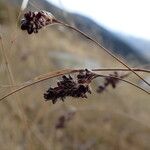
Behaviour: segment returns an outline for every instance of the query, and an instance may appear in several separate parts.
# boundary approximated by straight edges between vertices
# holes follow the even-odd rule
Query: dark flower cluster
[[[71,111],[66,112],[68,113],[63,114],[60,116],[59,117],[55,125],[56,130],[57,129],[61,129],[65,128],[68,122],[72,120],[76,113],[76,111],[75,110],[71,110]]]
[[[104,84],[99,86],[97,90],[98,93],[101,93],[106,90],[106,88],[110,85],[113,87],[111,88],[116,88],[116,86],[120,80],[118,79],[121,78],[122,79],[126,77],[127,75],[128,74],[124,75],[119,75],[118,72],[114,72],[114,73],[109,75],[109,77],[105,77],[104,82]]]
[[[86,69],[84,70],[79,72],[77,76],[74,78],[69,75],[68,77],[64,75],[63,77],[62,75],[62,80],[57,82],[57,87],[52,88],[51,86],[45,94],[44,92],[44,97],[46,101],[51,100],[54,105],[57,101],[59,99],[63,101],[64,101],[65,98],[69,96],[71,97],[78,98],[87,98],[87,93],[90,93],[91,95],[90,84],[92,80],[95,76],[95,74]]]
[[[21,21],[21,29],[23,30],[27,30],[28,34],[37,33],[38,33],[38,30],[47,25],[50,24],[54,23],[56,21],[54,17],[51,13],[44,11],[36,12],[38,11],[32,12],[30,11],[24,14],[24,18]]]

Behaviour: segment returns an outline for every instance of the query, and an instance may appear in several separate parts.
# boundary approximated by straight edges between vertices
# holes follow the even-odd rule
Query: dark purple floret
[[[120,78],[122,79],[129,75],[125,74],[126,75],[119,75],[118,72],[114,72],[114,73],[109,75],[109,76],[104,78],[104,82],[103,85],[100,85],[97,90],[98,93],[101,93],[106,90],[106,88],[110,85],[113,87],[111,88],[116,88],[117,83],[118,85],[119,79]]]
[[[92,80],[95,75],[95,74],[87,70],[86,70],[79,72],[75,79],[70,76],[62,76],[62,80],[57,82],[57,86],[53,88],[51,86],[45,94],[44,92],[44,97],[46,101],[51,100],[53,104],[57,102],[58,98],[59,99],[63,101],[64,101],[65,98],[69,96],[71,97],[78,98],[87,98],[87,93],[90,93],[91,95],[90,84]]]
[[[30,11],[24,14],[24,18],[21,21],[21,29],[23,30],[27,30],[28,34],[37,33],[38,33],[38,29],[39,30],[43,27],[49,24],[51,24],[55,22],[56,20],[53,15],[48,12],[44,11],[36,12],[38,11],[32,12]]]

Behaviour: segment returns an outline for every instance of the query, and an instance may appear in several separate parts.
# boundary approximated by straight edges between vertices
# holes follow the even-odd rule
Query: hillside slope
[[[148,63],[148,61],[150,60],[143,56],[138,52],[136,47],[132,47],[129,43],[115,35],[116,34],[112,32],[107,30],[103,27],[97,24],[92,20],[86,17],[76,14],[69,13],[53,5],[45,0],[39,0],[33,1],[31,0],[31,1],[36,7],[49,11],[53,14],[58,18],[62,20],[67,23],[71,24],[75,26],[82,31],[86,33],[97,40],[99,42],[105,47],[111,50],[115,53],[122,56],[125,59],[133,63]],[[22,1],[16,0],[7,0],[7,1],[12,3],[16,6],[20,6],[21,2]],[[29,8],[31,6],[32,10],[35,9],[35,8],[29,4]]]

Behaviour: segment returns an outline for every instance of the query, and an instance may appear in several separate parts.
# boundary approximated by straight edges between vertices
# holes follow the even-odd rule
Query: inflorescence
[[[96,75],[96,74],[93,73],[86,69],[84,71],[80,71],[78,75],[74,78],[69,75],[68,77],[64,75],[63,77],[62,75],[62,80],[57,82],[57,86],[53,88],[51,87],[48,89],[46,93],[44,93],[44,97],[46,101],[51,100],[54,105],[57,101],[59,99],[63,101],[64,101],[65,98],[69,96],[71,97],[78,98],[87,98],[87,93],[89,93],[91,94],[90,84],[93,78],[94,79]]]
[[[32,12],[30,11],[24,14],[24,18],[21,21],[21,29],[23,30],[27,30],[28,34],[37,33],[38,33],[38,30],[47,25],[49,25],[55,23],[56,21],[55,17],[50,13],[46,11],[42,11],[36,12],[38,11]]]
[[[121,75],[117,74],[119,73],[115,71],[113,74],[109,74],[109,76],[104,78],[104,82],[103,85],[100,85],[97,90],[97,93],[101,93],[106,90],[106,89],[109,85],[113,87],[111,88],[116,88],[116,86],[120,80],[119,79],[119,78],[122,79],[128,76],[128,74]]]
[[[81,71],[75,76],[75,77],[63,75],[61,80],[57,82],[57,86],[53,88],[54,87],[50,87],[44,94],[45,101],[47,101],[51,100],[54,105],[58,100],[60,100],[64,101],[66,97],[81,98],[87,98],[87,94],[89,93],[90,95],[92,92],[90,86],[91,83],[93,79],[94,79],[101,76],[101,75],[96,74],[86,69]],[[119,79],[122,79],[127,76],[127,74],[123,75],[120,75],[116,72],[113,73],[115,74],[110,74],[110,75],[104,78],[104,84],[99,86],[97,90],[97,93],[101,93],[106,90],[106,88],[110,85],[114,88],[115,88],[119,81]]]

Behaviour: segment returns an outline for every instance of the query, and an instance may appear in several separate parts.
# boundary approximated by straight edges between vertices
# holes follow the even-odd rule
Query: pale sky
[[[148,39],[150,39],[150,0],[47,0],[49,1],[56,5],[61,7],[62,8],[71,12],[79,13],[87,16],[91,18],[98,23],[102,24],[108,28],[110,28],[116,31],[118,31],[132,35]]]

